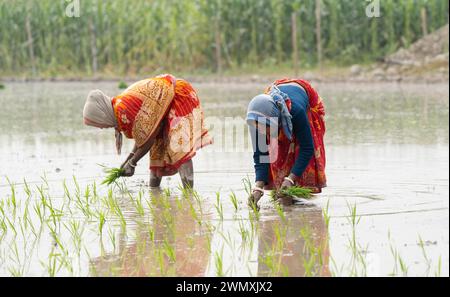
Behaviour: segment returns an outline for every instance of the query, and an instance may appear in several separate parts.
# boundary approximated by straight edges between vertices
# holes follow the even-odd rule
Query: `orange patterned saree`
[[[171,75],[164,75],[140,81],[131,86],[121,94],[112,100],[115,115],[118,122],[118,129],[128,138],[134,139],[138,147],[143,146],[151,137],[156,139],[150,151],[150,169],[158,176],[167,176],[175,174],[180,166],[194,157],[197,150],[212,143],[204,124],[203,112],[197,94],[191,85],[185,80],[177,79]]]
[[[324,118],[325,114],[325,109],[322,100],[315,89],[307,81],[296,79],[285,79],[274,82],[275,86],[290,83],[296,83],[305,89],[309,99],[309,106],[308,117],[315,150],[313,158],[310,161],[302,176],[298,177],[296,183],[300,186],[310,188],[316,193],[320,193],[322,188],[326,187],[326,179],[325,170],[326,160],[324,142],[324,137],[326,130]],[[277,147],[269,146],[269,156],[277,156],[276,160],[271,160],[269,176],[269,184],[267,188],[279,188],[283,182],[284,178],[290,174],[293,166],[301,148],[294,134],[291,142],[287,137],[280,128]],[[278,149],[278,153],[271,152],[270,149]]]

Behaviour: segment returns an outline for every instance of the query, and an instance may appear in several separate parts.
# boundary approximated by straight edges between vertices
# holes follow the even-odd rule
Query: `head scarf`
[[[287,95],[281,91],[274,85],[273,85],[268,95],[265,94],[259,95],[252,99],[248,107],[247,118],[247,123],[254,121],[270,126],[274,125],[278,126],[278,119],[280,120],[284,131],[288,139],[292,141],[292,132],[293,128],[292,123],[292,117],[285,101],[289,99]],[[263,118],[264,122],[260,122]]]
[[[84,108],[83,113],[84,123],[87,125],[102,128],[115,128],[115,132],[116,144],[117,153],[120,154],[122,145],[122,135],[118,129],[118,125],[111,102],[111,98],[106,95],[100,90],[92,90],[88,95]]]

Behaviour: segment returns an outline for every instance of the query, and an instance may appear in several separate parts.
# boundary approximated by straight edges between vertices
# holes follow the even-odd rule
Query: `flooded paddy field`
[[[88,91],[97,87],[112,96],[120,92],[116,83],[107,82],[91,83],[81,82],[9,83],[0,95],[0,275],[29,276],[317,276],[449,276],[449,84],[315,84],[325,102],[327,127],[326,141],[328,186],[306,206],[278,207],[271,202],[268,193],[262,198],[260,211],[256,212],[247,206],[248,179],[254,180],[251,148],[243,120],[249,100],[264,89],[265,85],[249,83],[235,84],[195,83],[216,144],[203,150],[194,158],[195,192],[189,193],[179,189],[180,177],[164,178],[161,189],[148,189],[148,158],[139,163],[134,177],[121,180],[111,188],[100,184],[105,176],[99,164],[118,168],[132,146],[132,141],[126,141],[121,157],[115,154],[114,131],[85,128],[82,123],[82,109]]]

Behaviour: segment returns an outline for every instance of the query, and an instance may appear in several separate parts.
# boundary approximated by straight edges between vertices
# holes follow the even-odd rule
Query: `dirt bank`
[[[432,33],[425,36],[414,43],[407,49],[403,48],[392,54],[387,56],[380,62],[365,68],[355,65],[350,68],[350,75],[352,80],[359,80],[366,81],[370,80],[381,81],[410,81],[441,82],[448,81],[449,77],[449,24]]]

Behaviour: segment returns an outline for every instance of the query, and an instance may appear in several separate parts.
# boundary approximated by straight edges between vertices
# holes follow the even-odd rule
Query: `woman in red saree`
[[[322,100],[314,88],[306,81],[298,79],[285,79],[277,81],[267,89],[265,94],[257,96],[250,102],[247,114],[247,122],[250,127],[253,142],[256,183],[250,202],[257,203],[264,193],[264,189],[285,188],[296,186],[308,187],[315,193],[320,193],[323,187],[326,187],[325,167],[326,163],[325,150],[323,138],[326,130],[324,119],[325,111]]]
[[[135,146],[122,165],[124,172],[123,176],[132,176],[139,160],[150,151],[150,187],[158,187],[163,176],[168,176],[180,173],[184,187],[193,187],[193,166],[192,159],[195,155],[197,150],[212,143],[204,124],[203,112],[197,95],[191,84],[184,80],[178,79],[171,75],[162,75],[157,77],[146,79],[135,83],[118,96],[110,98],[99,90],[91,91],[86,102],[83,113],[84,121],[86,125],[102,128],[115,128],[117,153],[120,154],[122,145],[122,132],[128,138],[135,140]]]

